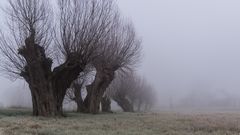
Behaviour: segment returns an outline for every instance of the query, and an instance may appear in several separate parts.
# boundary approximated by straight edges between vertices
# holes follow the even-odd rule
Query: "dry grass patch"
[[[82,114],[68,113],[68,117],[64,118],[57,119],[51,118],[35,118],[27,115],[7,116],[2,116],[0,120],[0,133],[4,135],[67,135],[65,134],[72,135],[144,135],[148,134],[155,135],[219,135],[236,135],[240,134],[240,113],[230,113],[188,114],[160,112],[161,113],[122,113],[110,114],[90,115]]]

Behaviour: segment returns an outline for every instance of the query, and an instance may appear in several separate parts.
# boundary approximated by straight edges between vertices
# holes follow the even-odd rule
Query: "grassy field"
[[[0,135],[240,135],[240,113],[174,113],[170,112],[148,113],[119,113],[109,114],[91,115],[71,113],[67,113],[67,117],[58,119],[53,118],[31,117],[29,111],[21,110],[2,110],[0,113]]]

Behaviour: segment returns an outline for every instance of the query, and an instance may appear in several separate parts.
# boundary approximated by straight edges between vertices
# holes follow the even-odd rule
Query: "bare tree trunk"
[[[134,112],[133,106],[128,99],[124,98],[126,97],[116,96],[118,97],[114,97],[114,102],[115,100],[120,107],[121,107],[124,112]]]
[[[102,108],[102,112],[112,113],[111,108],[111,99],[110,99],[107,97],[103,97],[101,101]]]
[[[53,82],[52,85],[54,89],[54,96],[56,97],[57,109],[60,112],[64,111],[62,109],[62,107],[63,101],[66,94],[67,89],[69,88],[73,81],[77,79],[80,72],[82,72],[84,68],[84,65],[79,64],[74,61],[74,55],[72,60],[71,57],[63,64],[53,70],[52,81]]]
[[[114,71],[101,68],[97,68],[96,67],[97,71],[94,82],[91,85],[87,86],[87,96],[84,101],[84,104],[86,108],[87,108],[86,113],[90,113],[95,114],[99,113],[100,105],[101,101],[105,91],[110,84],[114,78]]]
[[[96,93],[99,91],[93,91],[93,88],[89,88],[89,87],[87,88],[89,92],[88,93],[86,98],[85,99],[84,103],[85,109],[86,107],[85,113],[90,113],[95,114],[99,113],[99,108],[100,102],[97,101],[100,100],[98,95],[100,95],[100,93]]]
[[[52,116],[60,116],[63,114],[57,110],[57,106],[53,96],[54,95],[48,92],[47,91],[49,90],[45,90],[44,89],[45,93],[41,93],[39,88],[31,88],[32,93],[32,97],[34,97],[33,104],[33,115],[36,116],[47,116],[45,117]],[[43,91],[43,89],[40,90]]]
[[[34,65],[36,66],[35,69],[32,65],[31,69],[28,69],[29,76],[25,74],[25,80],[28,82],[32,97],[33,111],[33,115],[36,116],[54,116],[61,115],[61,113],[57,108],[57,104],[56,99],[54,95],[54,90],[51,86],[51,82],[43,73],[40,67],[39,69],[38,66],[40,65],[36,64]]]
[[[33,116],[38,116],[38,112],[37,105],[38,107],[37,103],[37,100],[35,96],[31,90],[32,102],[33,113],[32,111]]]
[[[32,70],[28,70],[29,73],[31,71],[32,77],[27,77],[26,75],[25,79],[28,83],[31,91],[32,96],[33,108],[33,115],[36,116],[62,116],[63,114],[62,104],[63,104],[64,97],[66,93],[67,88],[69,88],[71,83],[74,79],[76,79],[78,74],[74,72],[80,72],[81,68],[80,69],[77,65],[74,70],[66,67],[64,70],[67,70],[68,75],[66,75],[62,72],[55,73],[55,76],[51,78],[49,77],[46,78],[43,73],[39,72],[40,70],[35,71],[34,74]],[[62,78],[65,77],[64,82]]]
[[[66,62],[61,65],[57,67],[52,71],[51,66],[52,68],[52,61],[50,58],[46,57],[45,53],[44,48],[36,44],[34,40],[34,30],[31,36],[27,38],[25,42],[26,46],[24,46],[18,50],[20,55],[21,55],[26,59],[27,65],[25,66],[25,70],[21,72],[21,76],[28,82],[30,90],[31,90],[33,106],[33,116],[62,116],[63,114],[62,105],[67,88],[69,88],[72,82],[77,78],[79,73],[84,69],[80,65],[73,62],[70,57]]]
[[[77,105],[77,112],[86,112],[86,109],[83,103],[83,102],[76,101]]]
[[[74,92],[75,97],[74,101],[76,102],[77,106],[77,112],[84,112],[86,110],[83,103],[83,99],[81,94],[81,88],[81,87],[77,87],[76,89],[75,87]],[[79,88],[80,88],[79,90],[78,88]]]

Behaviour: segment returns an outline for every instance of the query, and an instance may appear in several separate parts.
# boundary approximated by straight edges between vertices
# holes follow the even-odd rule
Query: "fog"
[[[203,96],[199,99],[209,97],[205,95],[221,95],[222,91],[226,91],[224,95],[232,95],[240,97],[240,87],[239,83],[240,79],[240,65],[239,61],[240,57],[240,38],[240,18],[240,1],[236,0],[194,0],[196,1],[188,0],[167,0],[157,0],[143,1],[131,0],[131,2],[122,0],[120,4],[122,11],[132,19],[139,33],[143,37],[144,53],[144,58],[139,73],[143,73],[159,92],[159,101],[165,103],[169,101],[173,102],[177,102],[192,93],[197,93],[194,95]]]
[[[189,106],[200,106],[221,105],[237,107],[240,97],[240,6],[240,0],[147,0],[118,0],[119,5],[123,15],[132,20],[140,37],[142,38],[143,50],[143,55],[142,62],[138,70],[138,74],[146,77],[158,94],[158,106],[181,106],[182,104],[193,103]],[[21,103],[26,105],[30,105],[30,98],[26,83],[17,81],[12,82],[1,76],[0,81],[0,103],[4,106],[15,105]],[[4,7],[6,0],[1,0],[1,6]],[[1,20],[3,16],[1,12]]]

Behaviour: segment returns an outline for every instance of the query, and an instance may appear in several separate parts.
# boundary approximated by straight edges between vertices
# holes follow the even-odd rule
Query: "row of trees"
[[[67,91],[70,87],[79,88],[89,79],[85,78],[85,73],[95,71],[94,81],[86,87],[87,91],[86,96],[84,100],[80,98],[75,99],[81,106],[80,111],[88,113],[99,113],[99,105],[108,87],[114,79],[116,72],[125,72],[130,71],[135,68],[139,60],[141,48],[141,43],[136,34],[132,23],[126,20],[120,15],[119,10],[116,4],[113,0],[57,0],[58,6],[53,11],[51,5],[48,0],[9,0],[9,6],[5,11],[7,15],[8,29],[1,32],[0,41],[0,48],[2,56],[2,66],[5,72],[12,77],[24,79],[28,84],[31,92],[34,116],[63,116],[63,101],[66,95]],[[75,91],[77,97],[82,91]]]
[[[115,78],[108,87],[101,98],[101,106],[102,112],[111,112],[111,101],[115,101],[122,109],[122,110],[126,112],[143,111],[149,111],[154,104],[156,100],[155,94],[156,94],[154,91],[144,78],[142,78],[138,76],[133,72],[124,72],[126,73],[117,72]],[[92,70],[86,70],[71,86],[71,88],[67,90],[66,99],[67,103],[74,101],[77,105],[77,111],[80,112],[86,112],[86,106],[84,106],[84,102],[87,100],[86,97],[86,89],[94,76],[94,72],[88,72]],[[100,110],[100,108],[98,105],[97,109]]]
[[[148,111],[151,109],[154,104],[156,100],[155,94],[156,94],[153,89],[147,82],[145,79],[138,76],[133,73],[130,73],[122,75],[118,75],[109,87],[105,94],[105,101],[107,101],[106,98],[109,98],[114,100],[125,112],[144,111]],[[103,110],[106,111],[110,111],[108,110]]]

